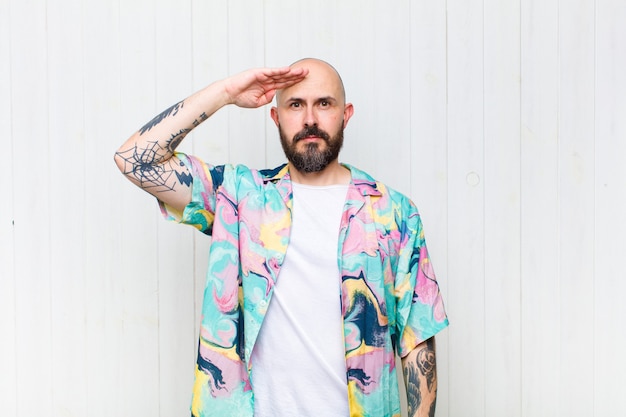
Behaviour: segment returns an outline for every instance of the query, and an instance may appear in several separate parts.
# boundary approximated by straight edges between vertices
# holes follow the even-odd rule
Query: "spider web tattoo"
[[[136,145],[128,150],[117,152],[117,154],[124,162],[123,174],[131,178],[134,178],[141,187],[147,191],[156,193],[174,190],[177,181],[183,184],[191,185],[191,176],[187,173],[178,171],[174,169],[175,164],[171,159],[164,163],[160,163],[166,150],[156,142],[150,142],[145,148],[140,148]],[[179,162],[180,167],[184,167],[183,163]]]

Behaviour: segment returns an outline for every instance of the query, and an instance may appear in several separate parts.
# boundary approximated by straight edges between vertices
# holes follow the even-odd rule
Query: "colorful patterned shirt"
[[[272,170],[253,170],[241,165],[211,166],[194,157],[176,154],[193,174],[192,200],[181,214],[161,203],[163,214],[169,219],[192,225],[212,237],[203,307],[191,410],[193,416],[253,416],[254,406],[251,353],[260,330],[288,247],[291,223],[292,189],[287,164]],[[346,165],[352,177],[342,215],[337,254],[341,273],[341,300],[344,331],[347,389],[351,416],[401,416],[395,357],[396,352],[403,357],[419,344],[449,325],[443,303],[428,255],[421,222],[417,209],[409,199],[353,167]]]

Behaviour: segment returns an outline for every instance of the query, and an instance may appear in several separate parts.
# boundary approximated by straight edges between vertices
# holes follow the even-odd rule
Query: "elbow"
[[[133,183],[141,187],[141,183],[136,178],[137,171],[139,167],[136,160],[133,158],[134,150],[131,148],[127,149],[124,145],[114,153],[113,158],[116,165],[120,172],[129,180]]]
[[[136,156],[137,156],[136,149],[137,151],[135,135],[133,135],[116,150],[113,156],[116,165],[122,174],[128,175],[130,171],[134,170],[135,166],[138,162]]]
[[[121,173],[125,174],[126,172],[126,161],[124,157],[122,156],[122,152],[121,148],[114,153],[113,158],[116,165],[120,171]]]

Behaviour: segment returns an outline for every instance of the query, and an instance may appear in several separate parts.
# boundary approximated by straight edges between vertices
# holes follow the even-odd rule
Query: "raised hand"
[[[234,104],[240,107],[249,108],[256,108],[267,104],[271,102],[275,95],[277,90],[289,87],[303,80],[308,73],[308,69],[304,68],[296,68],[284,67],[282,68],[268,68],[252,69],[233,76],[224,80],[224,85],[230,104]]]

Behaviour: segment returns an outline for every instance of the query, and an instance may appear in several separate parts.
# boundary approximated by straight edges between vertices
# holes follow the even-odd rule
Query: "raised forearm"
[[[194,94],[186,99],[175,104],[156,116],[135,133],[126,143],[158,142],[164,150],[164,157],[170,156],[186,134],[196,127],[222,107],[229,103],[223,80],[212,84]]]
[[[408,417],[433,417],[435,413],[437,390],[436,357],[435,352],[435,339],[432,337],[418,346],[402,360],[407,395],[408,413]]]
[[[191,176],[188,170],[174,155],[175,150],[187,134],[228,102],[223,82],[217,82],[196,93],[188,98],[173,105],[162,112],[149,121],[129,138],[117,151],[115,155],[116,164],[122,173],[132,182],[141,188],[173,206],[182,209],[191,199]]]
[[[154,117],[130,137],[118,150],[116,154],[116,160],[117,164],[133,162],[139,167],[148,163],[162,163],[172,157],[176,148],[188,133],[219,109],[228,103],[223,82],[217,82],[196,93],[188,98],[173,105]]]

